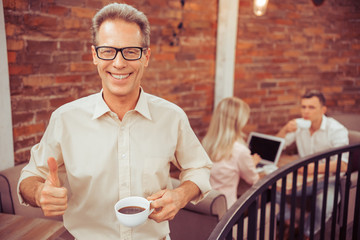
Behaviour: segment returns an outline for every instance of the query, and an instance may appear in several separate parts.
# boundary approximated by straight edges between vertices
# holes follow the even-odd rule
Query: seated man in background
[[[334,119],[324,115],[327,109],[325,97],[320,91],[312,90],[303,95],[301,101],[301,112],[302,118],[291,120],[280,130],[276,136],[285,138],[285,147],[289,146],[295,141],[300,158],[316,153],[349,144],[348,133],[347,129],[344,126]],[[342,161],[341,168],[346,170],[347,162],[347,156],[343,156]],[[336,162],[330,162],[330,172],[336,172]],[[325,164],[319,164],[319,173],[324,173],[325,169]],[[313,173],[313,168],[309,166],[308,172]]]
[[[324,151],[349,144],[348,133],[347,129],[335,119],[325,116],[326,110],[327,110],[325,96],[320,92],[315,90],[311,90],[301,97],[301,114],[302,118],[294,119],[290,121],[278,132],[277,136],[280,137],[285,138],[285,148],[295,142],[300,157],[304,157],[315,153]],[[327,207],[326,212],[326,219],[331,216],[334,193],[334,182],[329,182]],[[317,207],[315,218],[315,234],[320,228],[321,208]],[[322,206],[322,198],[323,182],[318,183],[317,206]],[[343,154],[341,164],[341,171],[346,171],[348,159],[348,154]],[[321,161],[318,166],[318,174],[325,173],[325,161]],[[330,161],[329,169],[330,173],[336,173],[336,161]],[[308,173],[312,175],[314,172],[314,164],[310,164],[308,167]],[[309,235],[309,221],[306,221],[305,226],[305,234]],[[308,188],[307,193],[311,194],[312,190]],[[302,172],[302,168],[298,170]]]

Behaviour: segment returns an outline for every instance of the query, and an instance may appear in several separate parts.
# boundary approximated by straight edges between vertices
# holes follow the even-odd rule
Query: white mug
[[[132,197],[127,197],[120,200],[115,204],[114,208],[118,221],[125,226],[130,227],[135,227],[145,222],[154,209],[150,209],[150,203],[152,202],[142,197],[134,196],[130,196]]]
[[[294,121],[296,121],[297,127],[307,129],[311,127],[311,122],[312,121],[301,118],[298,118]]]

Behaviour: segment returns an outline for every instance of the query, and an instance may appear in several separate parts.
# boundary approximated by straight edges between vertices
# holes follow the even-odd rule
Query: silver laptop
[[[265,168],[270,167],[275,170],[281,154],[284,147],[285,140],[282,138],[256,132],[251,132],[248,137],[248,146],[252,154],[256,153],[260,155],[261,159],[259,163],[256,167],[258,172],[262,172]]]

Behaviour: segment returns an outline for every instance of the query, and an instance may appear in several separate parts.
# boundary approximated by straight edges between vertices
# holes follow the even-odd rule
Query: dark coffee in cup
[[[140,225],[147,221],[149,216],[153,211],[150,206],[151,203],[152,202],[143,197],[135,196],[126,197],[121,199],[114,204],[114,209],[116,217],[119,223],[127,227],[135,227]]]
[[[135,214],[141,212],[145,210],[146,209],[141,207],[135,206],[129,206],[121,208],[117,211],[119,211],[119,213],[126,214]]]

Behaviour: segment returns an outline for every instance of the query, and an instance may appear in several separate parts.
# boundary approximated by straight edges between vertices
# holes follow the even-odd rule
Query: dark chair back
[[[297,160],[287,165],[268,175],[254,185],[238,199],[236,203],[229,209],[210,235],[209,240],[222,239],[304,239],[304,225],[306,216],[310,218],[310,240],[317,236],[321,239],[346,239],[348,228],[347,223],[352,221],[353,227],[350,233],[354,239],[359,239],[360,220],[360,188],[356,188],[356,191],[352,195],[355,199],[351,202],[356,205],[350,207],[355,211],[351,214],[352,218],[349,222],[349,194],[351,185],[351,171],[354,171],[348,166],[352,166],[353,161],[360,162],[359,155],[355,158],[353,153],[360,150],[360,144],[355,144],[338,148]],[[319,231],[315,233],[315,215],[316,201],[315,197],[308,199],[307,191],[312,190],[311,196],[316,196],[318,184],[322,183],[323,193],[321,219],[321,227]],[[340,172],[341,160],[341,156],[345,153],[350,153],[349,163],[345,174]],[[326,219],[325,215],[325,211],[328,198],[333,200],[332,215],[330,219]],[[287,231],[285,236],[285,205],[287,202],[290,207],[290,219],[286,226]],[[330,160],[336,161],[337,170],[335,174],[330,174],[329,170]],[[318,174],[319,161],[325,161],[325,174]],[[329,182],[335,181],[334,189],[334,193],[331,197],[328,193]],[[307,174],[309,164],[313,164],[314,168],[314,174]],[[344,182],[344,189],[340,189],[342,178]],[[359,186],[360,182],[360,178],[358,178],[355,185]],[[304,173],[300,179],[300,168]],[[359,169],[355,170],[359,173]],[[342,212],[340,216],[340,208]]]

